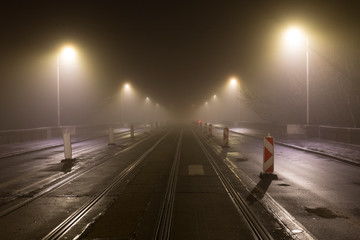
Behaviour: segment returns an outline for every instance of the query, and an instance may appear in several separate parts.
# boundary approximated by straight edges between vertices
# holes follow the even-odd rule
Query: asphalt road
[[[197,129],[186,126],[183,132],[181,151],[176,172],[176,180],[170,225],[171,231],[171,239],[251,239],[253,235],[246,222],[233,203],[196,139],[195,134],[206,147],[229,180],[261,223],[275,239],[357,239],[360,234],[360,204],[358,200],[360,196],[360,171],[358,167],[334,160],[289,148],[275,145],[275,169],[278,179],[261,179],[263,146],[261,140],[231,133],[229,148],[222,148],[222,132],[214,129],[214,137],[210,138]],[[123,177],[79,220],[61,237],[71,239],[77,236],[84,239],[105,238],[130,239],[149,239],[153,236],[169,181],[181,130],[180,126],[144,133],[140,133],[133,139],[128,136],[119,139],[116,146],[107,146],[107,139],[93,139],[73,146],[76,158],[72,161],[62,161],[62,148],[56,148],[0,159],[0,227],[1,239],[41,239],[72,213],[95,196],[131,164],[135,162],[162,137],[165,138],[137,166]],[[32,199],[67,178],[71,180],[32,200]],[[25,200],[30,202],[17,209]]]

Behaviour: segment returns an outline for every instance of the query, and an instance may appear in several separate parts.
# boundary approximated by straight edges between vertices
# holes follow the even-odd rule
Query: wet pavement
[[[326,140],[318,138],[310,138],[303,135],[288,135],[278,132],[272,132],[271,134],[275,139],[275,143],[282,144],[294,147],[298,149],[313,152],[325,156],[333,157],[340,161],[346,162],[352,164],[360,166],[360,145],[349,144],[341,142]],[[268,135],[268,131],[264,130],[244,128],[230,128],[230,132],[242,134],[258,138],[262,138]]]

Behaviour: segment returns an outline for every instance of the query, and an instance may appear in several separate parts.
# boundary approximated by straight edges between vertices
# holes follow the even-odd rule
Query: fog
[[[69,62],[61,60],[59,66],[60,125],[103,124],[116,124],[147,123],[156,121],[187,122],[198,120],[239,124],[243,122],[269,122],[275,124],[306,124],[307,93],[306,74],[306,50],[305,43],[292,50],[284,48],[283,35],[287,27],[294,24],[302,27],[309,39],[309,124],[354,127],[360,127],[360,40],[357,8],[350,5],[324,4],[285,1],[280,4],[240,2],[222,4],[186,2],[164,4],[145,1],[141,3],[128,1],[120,6],[110,4],[86,3],[57,4],[49,3],[3,4],[0,24],[3,32],[0,60],[0,130],[56,126],[58,121],[57,72],[57,58],[62,47],[67,44],[73,45],[77,52],[75,61]],[[230,77],[237,77],[238,86],[229,87]],[[131,85],[131,91],[125,91],[124,87],[127,82]]]

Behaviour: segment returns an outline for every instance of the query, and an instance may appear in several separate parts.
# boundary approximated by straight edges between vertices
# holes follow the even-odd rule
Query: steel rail
[[[222,172],[220,168],[210,153],[205,146],[200,140],[200,139],[192,129],[192,131],[199,145],[203,151],[210,163],[226,191],[238,211],[245,219],[249,227],[252,231],[255,239],[264,240],[274,240],[270,234],[261,223],[257,219],[254,214],[251,210],[247,205],[245,201],[238,193],[233,185],[230,181]]]
[[[0,212],[0,218],[1,218],[23,207],[45,195],[63,186],[69,182],[74,180],[92,170],[96,167],[97,167],[105,163],[109,160],[117,156],[122,153],[130,150],[149,139],[150,138],[154,135],[150,135],[138,142],[107,157],[107,156],[100,162],[88,168],[86,168],[71,175],[69,175],[58,182],[55,183],[50,186],[47,187],[32,197],[23,201]],[[8,202],[8,203],[12,201],[12,200]]]
[[[176,150],[167,185],[165,194],[162,205],[160,209],[157,224],[152,239],[156,240],[160,240],[170,239],[171,229],[172,224],[173,208],[174,204],[176,187],[177,183],[178,170],[180,161],[183,133],[183,129],[182,129],[179,136]]]
[[[112,189],[120,182],[131,172],[141,163],[142,163],[147,156],[164,140],[167,135],[168,137],[169,131],[161,138],[149,149],[144,153],[135,161],[126,168],[120,173],[117,176],[115,180],[111,183],[100,193],[89,200],[81,207],[73,213],[43,238],[43,240],[52,239],[59,239],[72,227],[83,217],[91,210],[94,205],[98,202]]]

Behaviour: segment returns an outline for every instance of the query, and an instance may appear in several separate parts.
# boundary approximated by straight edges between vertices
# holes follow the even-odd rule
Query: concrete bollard
[[[64,149],[64,156],[66,160],[68,160],[72,159],[72,154],[71,137],[71,133],[69,128],[65,128],[63,132]]]
[[[131,138],[134,138],[134,127],[132,123],[130,126],[130,130]]]
[[[212,124],[209,124],[208,132],[208,136],[211,137],[212,137]]]
[[[109,141],[108,145],[115,145],[114,138],[114,131],[113,127],[109,127]]]
[[[229,145],[229,131],[228,127],[225,127],[223,131],[223,145],[224,149],[226,146],[228,149]]]

